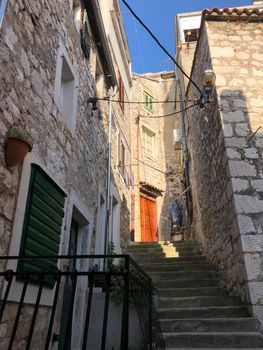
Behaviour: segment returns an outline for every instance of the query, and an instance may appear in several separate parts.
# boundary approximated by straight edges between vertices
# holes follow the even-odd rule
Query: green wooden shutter
[[[22,239],[20,251],[20,256],[43,256],[47,255],[56,257],[58,255],[64,214],[65,194],[43,170],[38,166],[34,164],[32,166],[30,182],[27,200],[26,210],[24,219]],[[57,272],[57,259],[46,259],[44,260],[26,261],[19,264],[20,271],[42,271]],[[48,277],[45,280],[45,285],[53,287],[54,283],[54,278]]]
[[[82,26],[80,30],[80,34],[81,46],[83,51],[86,58],[89,59],[90,53],[91,37],[90,30],[87,13],[85,10],[83,14],[82,12]]]

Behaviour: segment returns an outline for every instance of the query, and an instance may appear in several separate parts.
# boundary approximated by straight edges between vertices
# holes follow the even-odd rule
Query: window
[[[85,11],[81,11],[81,16],[80,23],[81,21],[80,28],[80,33],[81,45],[84,55],[87,58],[85,59],[89,59],[90,55],[91,39],[91,33],[88,20],[87,12]]]
[[[69,116],[72,115],[73,109],[74,88],[74,77],[66,60],[65,57],[62,57],[62,66],[61,81],[60,100],[65,116]]]
[[[118,169],[123,178],[125,174],[125,147],[123,141],[121,139],[120,134],[118,134]]]
[[[56,74],[55,83],[55,90],[54,99],[60,113],[59,114],[66,122],[69,129],[73,133],[75,129],[76,118],[77,114],[77,77],[74,69],[71,63],[66,50],[64,46],[61,44],[58,51],[57,58]]]
[[[80,0],[73,0],[72,10],[73,18],[75,25],[78,31],[80,30],[81,22],[82,12]]]
[[[20,249],[20,255],[25,256],[57,256],[59,252],[60,239],[64,214],[65,194],[43,170],[37,165],[33,164],[31,170],[31,174],[24,219],[22,237]],[[48,271],[53,272],[57,271],[57,259],[53,260],[22,262],[18,265],[18,269],[24,271],[39,271],[43,268]],[[52,288],[55,282],[53,276],[47,276],[43,284]],[[33,276],[32,281],[34,282]]]
[[[144,127],[143,128],[143,145],[143,149],[146,154],[146,155],[150,156],[154,156],[154,149],[155,137],[155,133]]]
[[[119,87],[118,85],[119,93],[119,101],[120,101],[119,103],[122,110],[124,113],[124,102],[125,96],[124,91],[124,87],[122,79],[120,73],[119,74]]]
[[[185,42],[187,43],[192,42],[196,42],[198,39],[199,34],[199,30],[197,29],[193,29],[189,30],[184,30]]]
[[[4,15],[5,9],[7,2],[7,0],[0,0],[0,27],[1,27]]]
[[[152,95],[151,97],[148,93],[144,92],[144,106],[148,111],[152,112],[153,110],[153,106],[152,102],[153,100]]]

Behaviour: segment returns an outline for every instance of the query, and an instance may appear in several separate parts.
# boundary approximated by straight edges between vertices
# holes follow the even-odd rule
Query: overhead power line
[[[203,95],[203,94],[201,90],[198,86],[185,72],[176,61],[174,58],[160,42],[157,38],[151,31],[138,16],[133,10],[127,2],[126,0],[122,0],[122,1],[132,14],[137,20],[144,28],[157,44],[171,59],[178,68],[187,79],[194,85],[201,95],[202,97]]]
[[[194,102],[194,100],[188,100],[184,101],[176,100],[172,100],[168,101],[153,101],[150,103],[155,104],[162,104],[175,103],[190,102]],[[126,104],[145,104],[145,102],[143,101],[133,101],[115,100],[111,100],[112,102],[116,102]],[[95,99],[103,101],[108,101],[109,99],[108,97],[100,98],[95,97]]]
[[[151,118],[155,119],[160,118],[164,118],[178,114],[180,114],[180,113],[185,111],[195,106],[199,105],[199,102],[198,102],[196,103],[195,103],[178,111],[171,113],[163,115],[159,115],[155,116],[151,115],[139,115],[139,118]]]

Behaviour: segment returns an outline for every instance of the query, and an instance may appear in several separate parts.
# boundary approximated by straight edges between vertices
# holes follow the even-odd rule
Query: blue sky
[[[220,7],[218,8],[245,6],[251,5],[252,0],[177,0],[126,0],[143,21],[152,31],[171,54],[175,54],[174,16],[179,13],[198,11],[207,8]],[[132,71],[138,73],[155,72],[173,69],[173,64],[157,45],[128,11],[128,9],[123,5],[122,0],[119,0],[126,29],[132,60]]]

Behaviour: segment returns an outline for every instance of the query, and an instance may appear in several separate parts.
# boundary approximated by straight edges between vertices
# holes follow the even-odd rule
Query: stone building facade
[[[26,218],[30,218],[33,199],[29,204],[29,198],[34,193],[38,179],[42,179],[48,187],[47,201],[52,200],[48,197],[52,192],[59,203],[59,221],[56,238],[58,242],[53,254],[89,254],[93,252],[104,253],[101,237],[105,237],[106,198],[108,178],[109,108],[109,96],[119,89],[129,100],[131,81],[129,74],[129,56],[117,1],[112,2],[108,12],[109,18],[118,17],[115,27],[107,28],[100,15],[104,10],[97,1],[86,1],[68,0],[31,2],[26,0],[16,1],[10,0],[0,2],[0,74],[1,78],[0,101],[0,172],[1,176],[0,205],[0,252],[2,256],[24,254],[32,242],[25,228]],[[109,214],[108,235],[110,241],[113,228],[119,249],[127,243],[129,238],[130,212],[130,187],[116,171],[117,153],[112,151],[110,186],[110,210],[113,202],[116,207],[114,219],[111,210]],[[5,146],[7,134],[15,127],[30,135],[33,143],[32,151],[28,153],[23,162],[14,167],[7,167],[5,160]],[[50,300],[54,293],[54,288],[44,288],[31,345],[33,349],[40,349],[45,343],[39,339],[44,339],[51,310]],[[31,321],[37,288],[29,283],[26,300],[27,306],[23,308],[13,348],[18,350],[24,346]],[[22,289],[22,284],[16,281],[11,297],[13,302],[9,304],[0,326],[1,348],[7,348],[17,309],[17,302]],[[129,150],[130,146],[129,109],[115,102],[113,124],[122,130],[127,147],[126,160],[130,162]],[[72,336],[77,350],[81,341],[83,326],[83,307],[79,306],[86,301],[85,285],[80,285],[77,291],[78,304],[74,312],[75,332]],[[99,100],[99,111],[92,110],[92,104],[86,101],[95,96],[106,100]],[[42,236],[38,246],[40,255],[47,251]],[[119,37],[121,32],[122,42],[115,40],[111,48],[107,36],[114,38]],[[16,270],[16,261],[8,263],[4,268]],[[54,333],[59,334],[60,320],[57,316]],[[113,134],[113,147],[116,147],[116,130]],[[4,296],[3,280],[1,280],[1,295]],[[64,268],[65,262],[59,261],[58,267]],[[57,348],[57,339],[54,338],[53,348]],[[122,54],[113,56],[118,49]],[[123,235],[121,239],[119,235],[123,227]],[[74,246],[70,243],[74,234]],[[88,263],[81,267],[88,269]],[[52,211],[50,218],[56,215]],[[61,293],[60,301],[64,300]]]
[[[129,165],[131,162],[131,131],[130,108],[129,103],[132,97],[131,61],[128,44],[120,9],[119,4],[117,0],[106,1],[100,0],[99,4],[102,19],[112,60],[117,83],[115,90],[111,93],[112,97],[112,111],[111,136],[109,141],[109,101],[100,101],[101,110],[107,113],[104,128],[107,134],[107,142],[111,144],[111,173],[109,197],[110,196],[108,240],[114,243],[116,253],[121,253],[123,248],[126,248],[130,239],[130,221],[131,199],[132,188],[131,184],[132,170]],[[104,232],[106,205],[102,204],[102,214],[99,225]],[[102,98],[108,96],[102,84],[97,90],[97,97]],[[96,253],[101,253],[99,247],[103,246],[104,237],[97,235],[97,243]],[[99,85],[101,77],[100,71],[97,67],[97,80]],[[105,196],[103,203],[107,202],[107,194],[100,193],[103,198]]]
[[[262,172],[262,70],[263,66],[262,51],[263,11],[259,8],[250,7],[237,9],[215,9],[203,12],[201,25],[190,78],[200,87],[202,73],[207,69],[213,69],[216,75],[216,86],[213,96],[213,103],[202,109],[198,105],[187,111],[185,121],[186,134],[188,147],[189,167],[193,206],[193,237],[200,241],[209,260],[216,265],[222,284],[230,294],[240,295],[251,307],[251,312],[263,323],[263,306],[262,302],[263,280],[263,257],[262,252],[263,242],[262,227],[263,223]],[[184,99],[189,100],[199,99],[200,95],[195,86],[189,82]]]
[[[179,127],[178,116],[173,113],[175,109],[174,97],[175,93],[175,76],[173,72],[163,72],[159,73],[149,73],[142,75],[133,74],[133,101],[131,113],[132,117],[132,164],[134,171],[134,205],[132,214],[133,226],[136,241],[158,240],[170,240],[170,227],[169,210],[172,202],[179,194],[181,190],[181,149],[175,149],[174,138],[175,129]]]

